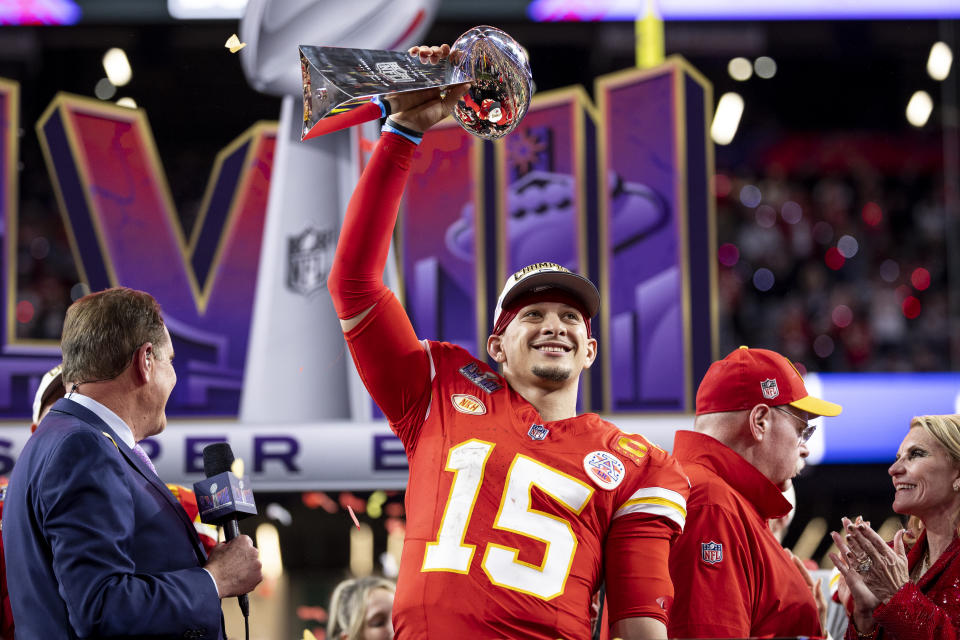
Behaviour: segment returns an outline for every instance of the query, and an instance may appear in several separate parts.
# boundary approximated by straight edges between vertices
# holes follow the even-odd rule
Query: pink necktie
[[[133,448],[134,452],[141,461],[156,475],[158,475],[157,471],[154,465],[149,457],[143,448],[139,444],[135,444]]]

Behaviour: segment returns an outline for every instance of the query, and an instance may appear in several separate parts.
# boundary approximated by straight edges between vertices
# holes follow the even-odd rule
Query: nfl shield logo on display
[[[701,559],[708,564],[717,564],[723,560],[723,547],[722,543],[711,542],[701,543]]]
[[[761,386],[763,397],[767,399],[776,399],[779,395],[779,390],[775,379],[768,379],[761,382]]]
[[[332,230],[320,230],[310,227],[298,235],[288,238],[288,252],[286,285],[289,290],[302,295],[308,295],[324,287],[332,262],[333,254],[336,244],[336,232]]]
[[[532,424],[528,431],[528,435],[532,440],[537,441],[541,441],[545,439],[549,432],[549,431],[545,426],[537,424]]]

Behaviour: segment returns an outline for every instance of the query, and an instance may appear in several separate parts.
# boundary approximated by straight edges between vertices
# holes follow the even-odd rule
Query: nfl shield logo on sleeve
[[[701,558],[705,563],[712,564],[717,564],[723,560],[723,547],[722,543],[718,543],[711,541],[709,542],[701,543]]]
[[[767,399],[776,399],[779,395],[779,391],[776,379],[768,379],[761,382],[762,396]]]

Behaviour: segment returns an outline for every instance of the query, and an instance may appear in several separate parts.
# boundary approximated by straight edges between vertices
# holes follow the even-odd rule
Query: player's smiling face
[[[492,336],[488,344],[488,350],[493,358],[503,365],[503,375],[516,387],[518,382],[558,388],[571,382],[576,383],[582,370],[590,367],[596,356],[597,340],[588,337],[585,321],[580,311],[566,303],[545,301],[523,306],[501,336]]]

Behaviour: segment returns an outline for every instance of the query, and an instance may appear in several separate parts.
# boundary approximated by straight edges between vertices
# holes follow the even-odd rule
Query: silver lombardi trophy
[[[383,100],[400,93],[434,87],[442,89],[463,82],[471,82],[470,90],[458,101],[453,114],[463,128],[478,137],[493,140],[504,136],[515,128],[528,109],[533,87],[529,63],[521,46],[504,32],[493,27],[481,26],[470,29],[455,41],[448,59],[434,65],[425,63],[402,52],[300,45],[300,56],[303,79],[303,120],[302,137],[309,138],[321,120],[339,116],[372,102],[383,104]]]

